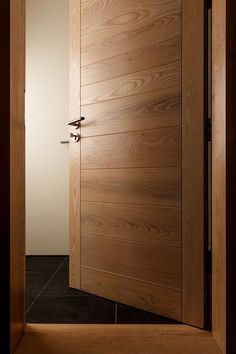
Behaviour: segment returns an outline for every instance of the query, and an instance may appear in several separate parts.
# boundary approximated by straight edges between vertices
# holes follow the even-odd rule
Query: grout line
[[[31,305],[29,307],[26,311],[26,315],[32,307],[41,295],[43,292],[47,287],[51,281],[55,276],[61,268],[64,263],[65,263],[66,259],[66,258],[65,256],[63,260],[60,264],[57,269],[52,275],[46,283],[38,294],[35,298]]]
[[[115,324],[117,324],[118,316],[118,304],[116,301],[115,306]]]
[[[84,298],[91,297],[89,298],[93,297],[93,294],[77,295],[66,295],[60,294],[62,295],[58,295],[52,294],[54,295],[44,295],[41,297],[46,298],[53,298],[51,297],[56,298]]]

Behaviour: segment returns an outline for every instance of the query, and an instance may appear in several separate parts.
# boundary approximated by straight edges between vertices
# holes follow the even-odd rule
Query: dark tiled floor
[[[68,273],[69,275],[68,257],[60,256],[29,256],[26,261],[26,319],[28,323],[108,323],[119,323],[124,324],[133,323],[137,324],[139,323],[146,324],[163,323],[168,324],[176,322],[157,315],[140,310],[96,296],[80,291],[68,288]]]

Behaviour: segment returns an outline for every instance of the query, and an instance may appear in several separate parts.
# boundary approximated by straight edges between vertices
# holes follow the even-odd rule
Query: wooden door
[[[182,0],[175,0],[71,0],[71,107],[70,118],[71,122],[82,116],[86,118],[77,127],[72,126],[70,132],[81,136],[80,141],[71,140],[71,169],[70,192],[71,199],[70,286],[88,292],[181,321],[183,292],[182,273],[183,248],[182,229],[182,47]],[[201,254],[194,255],[201,257],[204,251],[202,247]]]

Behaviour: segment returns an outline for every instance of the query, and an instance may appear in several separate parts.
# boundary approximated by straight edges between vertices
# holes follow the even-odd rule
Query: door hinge
[[[206,0],[207,8],[208,10],[212,8],[212,0]]]
[[[207,120],[207,141],[210,142],[212,141],[212,120],[213,119],[209,118]]]
[[[207,251],[206,260],[206,268],[207,274],[212,274],[212,251],[210,250]]]

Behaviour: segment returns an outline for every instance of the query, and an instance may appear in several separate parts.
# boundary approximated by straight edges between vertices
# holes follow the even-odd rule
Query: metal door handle
[[[80,134],[77,133],[73,134],[75,133],[70,133],[70,136],[75,142],[79,142],[81,137],[80,138]]]
[[[81,117],[81,118],[75,120],[69,123],[68,124],[68,125],[73,126],[77,129],[81,126],[80,125],[81,121],[85,120],[85,117]]]

